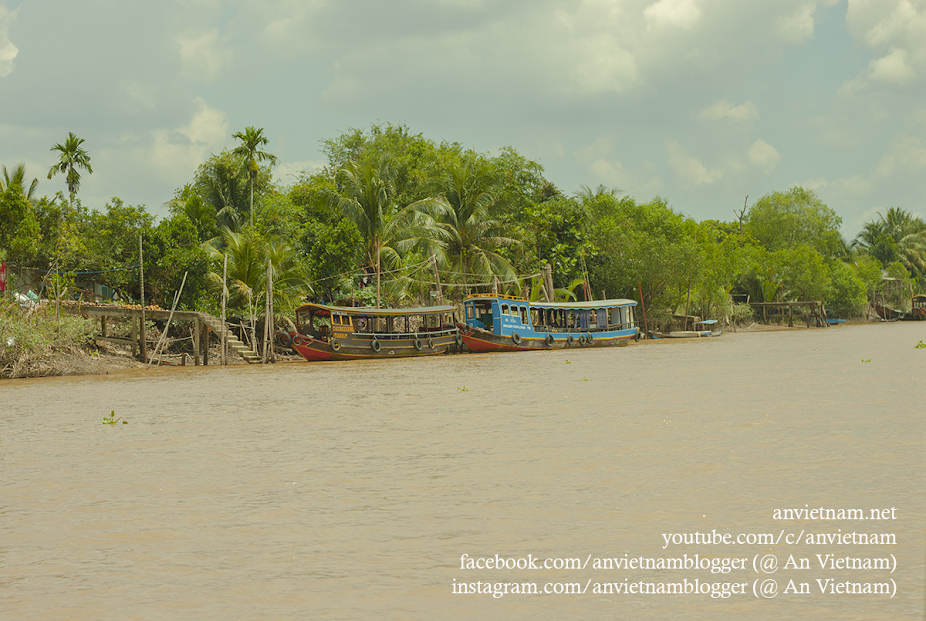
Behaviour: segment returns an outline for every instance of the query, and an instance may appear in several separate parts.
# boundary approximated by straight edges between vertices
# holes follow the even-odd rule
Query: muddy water
[[[0,388],[0,615],[5,619],[760,619],[919,619],[924,615],[926,454],[923,415],[926,350],[913,348],[926,334],[923,324],[894,324],[774,333],[728,334],[719,339],[637,345],[611,350],[449,356],[430,359],[241,367],[175,368],[98,377],[4,381]],[[896,535],[895,545],[825,544],[665,544],[664,534],[715,533],[796,535],[800,533]],[[608,569],[602,558],[684,558],[747,558],[746,567],[723,574],[706,570]],[[692,583],[746,583],[745,593],[732,596],[604,593],[606,583]],[[894,509],[894,519],[855,521],[774,520],[775,508],[811,508]],[[473,557],[579,559],[584,569],[460,569],[463,554]],[[822,568],[817,556],[896,558],[896,570]],[[577,583],[582,594],[454,594],[512,583],[564,590]],[[821,583],[896,584],[896,595],[821,593]],[[780,565],[775,573],[756,573],[752,559],[772,554]],[[756,581],[776,580],[777,597],[755,597]],[[109,426],[99,422],[113,410],[129,424]]]

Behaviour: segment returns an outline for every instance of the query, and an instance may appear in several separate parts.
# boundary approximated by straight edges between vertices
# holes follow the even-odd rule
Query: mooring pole
[[[146,337],[145,314],[144,276],[143,265],[142,235],[139,233],[139,258],[140,280],[141,313],[140,320],[140,351],[143,360],[147,363],[147,344]]]

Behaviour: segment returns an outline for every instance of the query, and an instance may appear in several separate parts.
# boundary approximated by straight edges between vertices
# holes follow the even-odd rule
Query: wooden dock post
[[[788,305],[789,315],[788,327],[794,327],[793,324],[793,304],[789,303]]]
[[[193,347],[194,351],[193,356],[194,362],[194,366],[199,366],[200,362],[200,326],[201,320],[198,318],[193,321]]]
[[[131,330],[132,354],[133,357],[137,355],[139,350],[138,335],[138,324],[133,317],[130,318]]]

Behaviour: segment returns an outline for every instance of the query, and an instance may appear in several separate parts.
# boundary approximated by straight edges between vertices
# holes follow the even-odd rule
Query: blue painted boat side
[[[566,341],[570,338],[589,333],[596,339],[604,339],[635,336],[639,330],[634,324],[632,311],[637,302],[630,300],[608,300],[577,303],[573,304],[563,303],[556,304],[540,303],[533,307],[529,301],[489,296],[483,296],[464,300],[464,318],[466,325],[488,331],[498,336],[510,337],[517,332],[522,339],[546,339],[550,334],[555,341]],[[559,323],[556,330],[535,329],[532,319],[532,310]],[[620,328],[614,329],[610,313],[619,313]],[[611,329],[597,327],[603,314]],[[591,319],[593,315],[595,320],[593,325]]]

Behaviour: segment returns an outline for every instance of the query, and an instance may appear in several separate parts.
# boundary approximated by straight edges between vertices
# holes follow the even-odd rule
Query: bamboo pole
[[[644,326],[646,334],[644,335],[648,338],[649,334],[647,322],[645,311],[645,303],[643,298],[642,287],[641,281],[638,281],[638,285],[640,293],[640,298],[641,306],[644,318]]]
[[[142,240],[142,235],[139,233],[139,256],[141,309],[139,334],[140,344],[140,351],[142,359],[146,362],[148,361],[145,319],[145,306],[144,283],[143,257]]]
[[[224,254],[223,275],[223,284],[221,304],[221,322],[222,326],[221,343],[221,363],[223,366],[227,365],[227,336],[226,313],[227,291],[227,254]]]
[[[436,258],[433,247],[429,247],[430,256],[430,260],[437,290],[437,300],[439,305],[443,305],[443,300],[441,284],[438,271]]]
[[[156,367],[158,369],[161,362],[160,354],[163,346],[166,340],[167,333],[174,313],[185,283],[188,272],[185,272],[179,289],[175,294],[170,313],[164,330],[153,354],[152,359],[147,362],[146,371],[150,366],[156,356],[158,359],[158,363]]]

